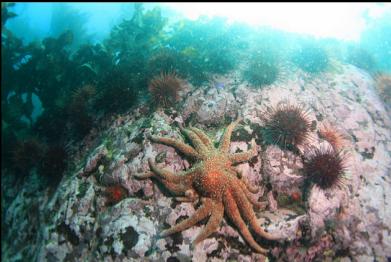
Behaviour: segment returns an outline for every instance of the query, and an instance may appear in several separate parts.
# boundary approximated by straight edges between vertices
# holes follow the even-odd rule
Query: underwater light
[[[161,3],[180,12],[189,19],[196,19],[201,15],[226,17],[231,21],[238,21],[247,23],[251,25],[265,25],[291,32],[313,35],[317,37],[332,37],[343,40],[358,40],[366,24],[365,15],[378,14],[380,9],[390,8],[390,5],[383,4],[363,3]]]

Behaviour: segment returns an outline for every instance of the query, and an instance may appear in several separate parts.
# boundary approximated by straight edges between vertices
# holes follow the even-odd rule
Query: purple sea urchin
[[[311,127],[311,122],[308,115],[308,111],[303,108],[303,106],[291,104],[287,102],[280,103],[274,108],[266,112],[263,118],[265,122],[265,125],[263,131],[263,137],[266,143],[278,145],[282,148],[293,148],[299,145],[302,145],[308,137]]]
[[[335,151],[336,149],[337,151],[343,148],[346,144],[346,142],[344,136],[334,127],[328,124],[323,124],[320,128],[319,130],[319,134],[321,138],[322,138],[331,144]]]
[[[323,147],[317,148],[315,147],[310,149],[307,157],[304,162],[304,170],[306,174],[312,183],[318,186],[322,189],[329,189],[341,184],[343,180],[343,175],[347,169],[346,162],[346,154],[342,153],[342,151],[336,151],[331,147]]]
[[[151,81],[148,88],[151,94],[156,105],[159,105],[164,107],[173,106],[179,99],[179,92],[182,88],[180,80],[174,73],[162,73],[159,75],[154,77]]]

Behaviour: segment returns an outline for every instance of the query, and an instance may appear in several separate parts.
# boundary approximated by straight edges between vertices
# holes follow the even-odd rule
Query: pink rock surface
[[[300,261],[327,260],[336,255],[337,251],[345,251],[357,261],[384,261],[391,256],[391,213],[389,208],[391,199],[391,119],[375,91],[370,76],[351,66],[343,66],[343,73],[324,73],[318,76],[309,76],[299,71],[276,84],[258,90],[241,82],[237,83],[233,76],[219,79],[227,86],[227,90],[218,91],[210,87],[206,93],[196,90],[186,99],[184,110],[176,112],[176,116],[168,115],[160,110],[148,117],[142,115],[137,109],[116,119],[102,135],[102,141],[97,140],[95,149],[84,153],[86,161],[63,180],[52,197],[37,195],[36,185],[31,180],[24,190],[14,197],[12,208],[3,215],[7,225],[15,235],[15,247],[3,246],[2,251],[6,258],[19,253],[22,246],[29,245],[33,260],[63,260],[70,257],[80,261],[131,261],[140,260],[157,261],[161,258],[191,259],[195,261],[264,261],[266,257],[255,253],[242,238],[235,226],[224,219],[218,230],[203,242],[193,248],[191,242],[204,226],[204,221],[182,232],[166,238],[159,238],[159,232],[175,224],[179,218],[190,217],[198,206],[192,203],[176,203],[171,195],[153,180],[137,180],[134,175],[150,172],[147,160],[160,158],[159,166],[175,172],[189,168],[194,164],[170,147],[151,142],[147,138],[147,134],[183,139],[177,124],[186,122],[191,113],[195,113],[197,121],[216,139],[220,137],[223,129],[222,118],[240,115],[244,118],[243,126],[248,132],[249,140],[231,142],[231,152],[249,150],[249,141],[253,138],[257,140],[258,154],[250,163],[244,163],[235,167],[249,182],[262,190],[254,196],[258,200],[269,200],[266,210],[256,211],[258,224],[285,239],[286,245],[274,244],[270,255],[279,260]],[[288,195],[301,189],[303,181],[301,157],[272,146],[263,146],[259,131],[263,124],[260,117],[263,109],[274,105],[285,98],[311,107],[311,115],[317,124],[313,133],[312,146],[325,142],[316,135],[322,122],[332,123],[347,136],[346,151],[350,154],[345,186],[325,191],[315,187],[310,188],[304,215],[279,207],[273,191]],[[110,184],[121,184],[129,193],[129,197],[112,206],[106,206],[105,202],[103,177]],[[39,214],[28,223],[15,223],[39,210]],[[39,232],[36,239],[28,238],[29,232]],[[78,176],[78,170],[87,175]],[[305,156],[305,147],[300,150]]]

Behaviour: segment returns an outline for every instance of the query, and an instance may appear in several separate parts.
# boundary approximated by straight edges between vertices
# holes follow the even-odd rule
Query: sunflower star
[[[194,241],[194,245],[204,240],[219,227],[225,213],[234,223],[245,240],[257,252],[266,254],[268,250],[263,248],[255,241],[242,217],[250,224],[255,233],[269,240],[277,240],[277,238],[266,232],[257,222],[253,207],[260,208],[264,205],[253,200],[251,194],[259,191],[248,183],[244,178],[240,178],[232,165],[248,161],[257,154],[255,140],[251,141],[252,147],[250,151],[231,154],[229,152],[232,132],[241,119],[238,119],[227,127],[217,149],[207,135],[202,131],[194,127],[180,130],[192,141],[193,147],[175,139],[153,136],[149,138],[154,142],[172,146],[184,154],[198,161],[192,168],[179,174],[175,174],[167,170],[158,168],[149,158],[149,165],[152,172],[138,177],[143,178],[154,177],[163,183],[173,193],[179,195],[178,200],[191,202],[200,199],[202,204],[192,216],[161,233],[163,237],[188,229],[204,218],[210,216],[206,225]]]

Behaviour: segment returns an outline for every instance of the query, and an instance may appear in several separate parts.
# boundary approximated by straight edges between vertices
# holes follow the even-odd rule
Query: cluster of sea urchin
[[[343,184],[344,174],[347,168],[347,155],[343,148],[346,144],[345,138],[336,128],[329,124],[323,124],[319,130],[319,134],[321,138],[328,142],[327,147],[323,146],[319,148],[312,148],[307,152],[307,156],[304,162],[304,168],[310,182],[316,185],[323,190],[333,188],[336,186]]]
[[[340,185],[343,180],[343,175],[346,170],[346,154],[341,150],[345,144],[344,137],[330,125],[324,125],[319,129],[319,134],[323,139],[327,141],[329,145],[318,148],[313,146],[305,152],[304,163],[304,171],[307,176],[309,184],[314,184],[318,186],[322,189],[332,188],[337,185]],[[275,107],[270,109],[264,114],[263,119],[265,123],[263,130],[263,139],[268,144],[273,144],[277,145],[283,149],[295,150],[300,146],[305,146],[310,135],[312,122],[306,109],[301,105],[296,105],[285,101],[280,103]]]
[[[182,90],[181,80],[177,77],[175,73],[161,73],[160,75],[156,76],[151,80],[148,88],[153,98],[155,105],[160,106],[166,107],[173,106],[179,99],[179,91]]]
[[[286,102],[278,104],[276,107],[269,109],[265,114],[263,118],[265,122],[265,125],[263,129],[263,135],[264,141],[268,144],[274,144],[279,146],[284,149],[293,149],[298,146],[303,144],[308,138],[311,128],[311,122],[308,115],[308,111],[301,105],[296,105]]]

